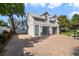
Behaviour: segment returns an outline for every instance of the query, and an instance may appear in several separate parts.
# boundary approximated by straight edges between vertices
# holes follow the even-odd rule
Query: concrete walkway
[[[74,48],[79,47],[79,40],[73,39],[73,37],[62,35],[53,35],[46,37],[33,38],[25,34],[21,34],[17,35],[14,35],[10,42],[8,44],[5,48],[6,52],[5,52],[1,55],[6,56],[61,56],[65,55],[66,56],[73,55],[74,51]]]

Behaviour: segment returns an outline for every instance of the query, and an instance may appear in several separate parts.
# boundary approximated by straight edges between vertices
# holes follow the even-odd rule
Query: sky
[[[40,15],[44,13],[44,12],[48,12],[51,16],[56,15],[58,16],[63,15],[65,15],[69,18],[67,19],[72,19],[70,18],[74,15],[73,14],[77,13],[75,14],[79,14],[79,4],[77,3],[27,3],[23,4],[25,5],[25,10],[26,14],[31,13],[32,13]],[[0,16],[0,20],[1,19],[7,22],[8,17]]]
[[[72,15],[76,13],[79,14],[79,3],[27,3],[29,4],[25,4],[26,10],[27,13],[31,12],[32,13],[38,14],[39,15],[45,13],[43,12],[48,12],[49,14],[53,16],[54,15],[60,16],[61,15],[67,15],[68,18],[71,19]]]

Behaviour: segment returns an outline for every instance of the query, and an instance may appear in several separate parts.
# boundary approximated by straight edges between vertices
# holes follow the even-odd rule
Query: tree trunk
[[[13,33],[16,33],[15,28],[14,22],[13,15],[9,15],[9,16],[12,26]]]
[[[76,27],[74,25],[74,39],[76,36]]]

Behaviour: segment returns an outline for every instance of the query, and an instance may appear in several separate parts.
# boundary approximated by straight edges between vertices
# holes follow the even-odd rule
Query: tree
[[[2,25],[3,21],[1,19],[0,22],[0,27]]]
[[[14,20],[13,15],[22,16],[26,13],[24,13],[25,7],[24,9],[24,4],[20,3],[1,3],[0,6],[0,14],[6,16],[8,16],[9,17],[12,24],[14,33],[15,33],[15,31]]]
[[[60,30],[61,31],[69,31],[70,27],[70,22],[68,18],[66,17],[68,16],[62,15],[58,17],[59,24]]]
[[[73,25],[77,25],[75,24],[79,23],[79,14],[74,14],[71,19],[72,29],[74,28]]]
[[[7,22],[5,22],[2,20],[0,20],[0,26],[8,26]]]

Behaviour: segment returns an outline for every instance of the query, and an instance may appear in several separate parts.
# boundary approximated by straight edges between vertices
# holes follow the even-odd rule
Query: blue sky
[[[66,16],[70,19],[72,16],[72,15],[76,13],[79,14],[79,4],[77,3],[32,3],[28,4],[25,4],[26,8],[26,12],[29,13],[30,12],[35,13],[40,15],[41,14],[45,12],[47,12],[51,15],[58,15],[56,16],[64,15],[68,15]]]
[[[30,12],[33,13],[40,15],[45,12],[48,12],[51,16],[56,15],[58,16],[63,15],[68,15],[66,16],[70,19],[72,16],[72,15],[76,13],[79,14],[79,4],[77,3],[26,3],[25,6],[25,12],[28,13]],[[0,15],[0,19],[7,21],[8,17],[1,17]]]

